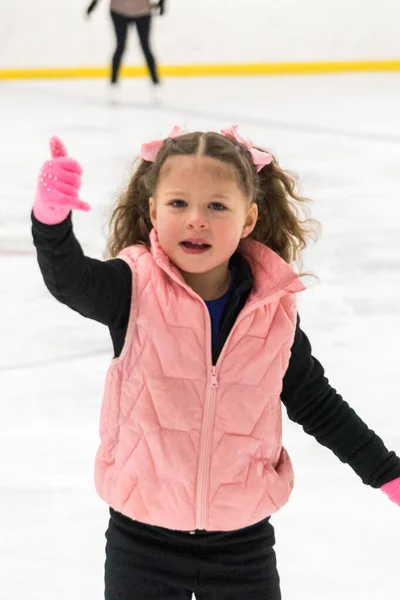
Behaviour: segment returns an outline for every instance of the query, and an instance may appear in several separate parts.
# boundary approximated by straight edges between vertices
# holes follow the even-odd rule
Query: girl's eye
[[[212,203],[211,204],[212,209],[218,211],[222,211],[226,210],[226,206],[220,203],[216,202]]]
[[[182,200],[175,200],[171,202],[170,205],[177,208],[181,208],[185,206],[186,204],[186,202]]]

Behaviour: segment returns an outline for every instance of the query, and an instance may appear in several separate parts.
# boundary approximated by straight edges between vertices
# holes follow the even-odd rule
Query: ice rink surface
[[[320,241],[305,252],[305,267],[319,276],[298,299],[303,328],[312,342],[314,354],[322,363],[332,384],[388,446],[400,453],[399,336],[400,330],[400,73],[305,77],[169,79],[165,82],[160,103],[153,103],[145,80],[125,80],[118,105],[108,105],[105,81],[48,81],[0,82],[0,272],[1,284],[0,409],[0,598],[6,600],[100,600],[103,596],[104,533],[108,522],[108,509],[96,496],[93,481],[93,464],[98,442],[98,420],[105,374],[113,352],[107,328],[83,318],[55,301],[44,288],[31,241],[30,214],[38,171],[48,156],[48,138],[55,134],[63,139],[71,155],[80,161],[85,174],[81,197],[92,204],[91,213],[74,215],[75,231],[86,253],[100,258],[104,249],[107,219],[111,203],[128,178],[133,161],[143,142],[164,137],[176,123],[190,130],[205,129],[217,130],[238,123],[244,136],[276,153],[282,167],[299,175],[301,193],[313,199],[312,214],[324,225]],[[400,509],[379,492],[363,485],[354,472],[285,417],[284,441],[296,469],[296,486],[289,503],[272,519],[277,537],[276,548],[284,600],[394,600],[399,597]]]

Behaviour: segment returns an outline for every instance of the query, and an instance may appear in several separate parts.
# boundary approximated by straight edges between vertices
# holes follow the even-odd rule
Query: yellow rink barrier
[[[205,64],[181,65],[161,65],[159,69],[162,76],[181,77],[267,75],[300,75],[325,74],[355,72],[373,72],[400,71],[400,59],[387,60],[319,62],[289,63]],[[57,67],[53,68],[18,68],[0,69],[0,79],[21,79],[58,79],[81,78],[106,78],[109,74],[109,67]],[[133,66],[124,66],[121,73],[123,77],[143,77],[148,75],[145,67]]]

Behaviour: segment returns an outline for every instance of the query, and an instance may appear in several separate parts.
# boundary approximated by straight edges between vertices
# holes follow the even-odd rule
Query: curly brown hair
[[[118,198],[110,219],[110,231],[106,251],[107,257],[115,257],[126,247],[135,244],[142,244],[149,248],[150,244],[149,235],[152,228],[149,213],[149,198],[155,194],[162,166],[169,157],[180,155],[200,155],[210,157],[233,166],[237,175],[239,185],[245,196],[258,205],[258,219],[255,227],[249,237],[263,243],[274,251],[288,263],[296,263],[301,269],[301,254],[305,247],[309,238],[316,239],[319,223],[308,217],[305,205],[309,200],[296,194],[295,189],[295,177],[281,169],[275,156],[270,164],[265,166],[257,173],[248,148],[235,140],[214,132],[193,132],[164,140],[155,162],[140,160],[126,189]]]

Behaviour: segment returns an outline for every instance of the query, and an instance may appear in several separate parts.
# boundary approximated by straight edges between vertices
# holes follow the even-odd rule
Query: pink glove
[[[384,485],[381,488],[382,491],[387,494],[390,500],[399,505],[400,505],[400,477],[399,477]]]
[[[56,137],[52,137],[50,141],[50,147],[52,159],[45,162],[40,173],[33,211],[35,218],[47,225],[54,225],[59,223],[66,219],[71,209],[75,209],[87,211],[90,210],[90,205],[78,199],[78,194],[81,183],[80,177],[82,170],[78,162],[73,159],[68,157],[66,149],[62,141]]]

